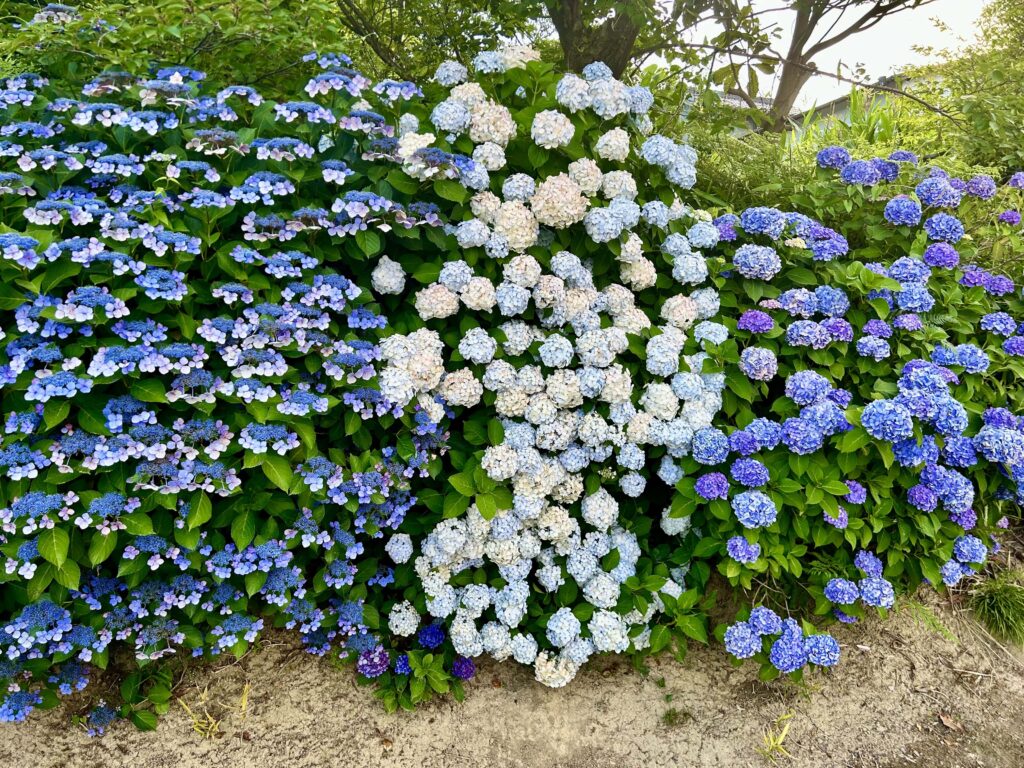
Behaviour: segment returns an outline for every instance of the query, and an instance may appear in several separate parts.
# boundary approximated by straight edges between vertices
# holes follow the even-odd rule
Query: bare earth
[[[791,756],[778,755],[777,764],[801,768],[1021,768],[1024,764],[1024,659],[987,639],[974,623],[943,607],[935,597],[930,610],[911,603],[886,620],[835,630],[845,656],[834,674],[810,676],[806,685],[758,683],[754,666],[731,667],[721,647],[693,649],[682,665],[668,657],[654,661],[647,676],[614,659],[595,661],[567,690],[546,690],[515,664],[484,665],[461,704],[446,700],[407,714],[385,715],[368,689],[356,686],[352,672],[302,654],[287,638],[276,635],[239,663],[191,668],[175,691],[192,714],[176,702],[155,733],[141,733],[122,723],[101,739],[91,739],[69,721],[74,712],[66,708],[34,715],[27,723],[0,730],[0,766],[52,768],[153,768],[378,766],[544,768],[629,768],[636,766],[723,768],[761,767],[771,763],[762,753],[765,728],[780,731],[779,718],[791,713],[784,747]],[[217,734],[207,739],[193,728],[193,718],[217,721]],[[955,643],[935,628],[935,619],[957,638]]]

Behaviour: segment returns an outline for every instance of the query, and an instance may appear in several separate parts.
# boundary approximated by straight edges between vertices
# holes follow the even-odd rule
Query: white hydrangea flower
[[[594,195],[601,189],[603,174],[596,162],[589,158],[582,158],[569,163],[568,172],[570,177],[580,188],[584,195],[590,196]]]
[[[483,101],[472,107],[469,134],[472,141],[477,144],[491,142],[503,147],[516,135],[517,127],[510,111],[505,107],[490,101]]]
[[[518,254],[503,266],[503,277],[509,282],[527,289],[533,288],[541,278],[542,268],[535,258],[528,254]]]
[[[545,178],[538,186],[530,202],[533,213],[540,224],[558,229],[564,229],[583,220],[590,202],[583,194],[581,187],[566,174],[562,173]]]
[[[424,320],[446,318],[457,313],[459,304],[458,295],[439,283],[435,283],[417,292],[414,301],[415,307],[420,318]]]
[[[420,393],[433,391],[438,385],[444,372],[442,353],[444,345],[436,331],[420,329],[408,335],[393,335],[386,338],[379,345],[385,365],[379,376],[381,391],[388,401],[404,406]]]
[[[539,230],[539,226],[532,212],[520,201],[509,201],[501,204],[494,218],[494,231],[506,239],[510,248],[516,251],[522,251],[532,246],[536,243]]]
[[[467,308],[478,311],[491,311],[497,302],[494,286],[486,277],[478,276],[470,279],[460,294],[460,298]]]
[[[629,157],[630,141],[628,133],[620,128],[614,128],[601,136],[595,146],[595,150],[599,157],[606,160],[618,162],[623,162]]]
[[[513,658],[521,664],[529,665],[533,663],[537,657],[538,645],[535,639],[530,634],[516,634],[510,640]]]
[[[556,101],[571,112],[577,112],[589,108],[592,102],[589,83],[575,74],[569,73],[562,77],[556,87]]]
[[[587,523],[598,530],[604,532],[617,522],[619,511],[619,504],[605,488],[599,488],[597,492],[586,497],[582,503],[582,516]]]
[[[529,401],[529,396],[522,388],[516,387],[499,392],[495,402],[495,409],[499,416],[511,418],[524,417]]]
[[[413,546],[411,538],[409,534],[401,533],[392,535],[385,546],[385,550],[391,558],[396,564],[402,564],[408,561],[413,552]]]
[[[502,169],[506,164],[506,159],[504,148],[493,142],[485,142],[477,146],[474,150],[472,156],[473,160],[481,165],[489,171],[496,171]]]
[[[460,341],[458,348],[460,354],[467,360],[476,364],[485,364],[491,361],[497,348],[497,343],[483,328],[473,328],[468,331]]]
[[[419,118],[414,114],[406,112],[401,115],[398,122],[398,132],[400,138],[408,134],[417,132],[419,128]]]
[[[685,330],[691,326],[698,318],[698,305],[691,297],[679,294],[667,298],[662,306],[660,315],[667,322],[674,327]]]
[[[480,84],[473,82],[468,82],[456,86],[452,88],[449,94],[449,99],[459,103],[471,110],[476,106],[487,101],[487,96]]]
[[[560,688],[565,686],[574,679],[579,669],[579,665],[572,661],[559,655],[555,655],[547,651],[541,651],[536,655],[535,666],[535,679],[545,686],[553,688]]]
[[[646,387],[640,401],[640,405],[655,418],[666,421],[673,419],[677,414],[680,404],[670,385],[663,382],[651,382]]]
[[[487,224],[493,224],[494,217],[501,205],[501,200],[494,193],[485,190],[477,193],[470,200],[470,207],[473,214],[479,219]]]
[[[433,76],[434,81],[445,87],[453,86],[465,81],[468,77],[468,71],[466,67],[457,61],[451,60],[446,60],[439,65]]]
[[[401,294],[405,287],[406,273],[400,264],[390,259],[387,255],[383,255],[371,274],[371,283],[373,288],[377,293],[394,295]]]
[[[481,466],[492,480],[499,481],[507,480],[514,476],[518,468],[518,458],[515,450],[503,443],[502,445],[487,447],[481,462]]]
[[[434,134],[430,133],[422,133],[408,132],[399,137],[397,153],[400,158],[407,160],[418,150],[432,146],[436,138]]]
[[[566,146],[572,141],[575,129],[570,119],[558,111],[552,110],[543,110],[535,115],[531,128],[531,137],[538,146],[547,149],[554,149]]]
[[[508,45],[499,49],[498,53],[504,66],[505,70],[524,67],[528,63],[540,60],[540,53],[535,49],[530,46],[520,45]]]
[[[489,228],[486,223],[479,219],[471,219],[459,223],[456,228],[455,237],[461,248],[479,247],[484,245],[490,239],[491,233]]]
[[[467,368],[455,372],[445,373],[440,386],[439,393],[446,402],[453,406],[472,407],[479,403],[483,393],[483,386]]]
[[[630,642],[627,625],[619,615],[607,610],[597,610],[588,623],[588,629],[597,651],[604,652],[622,653],[628,649]]]
[[[500,392],[508,390],[514,386],[516,381],[516,371],[513,365],[506,360],[496,359],[487,364],[483,379],[483,386],[490,391]]]
[[[388,626],[392,634],[402,637],[408,637],[414,634],[419,626],[420,618],[418,613],[410,602],[406,600],[394,605],[389,613]]]
[[[657,271],[653,262],[646,258],[641,258],[623,265],[620,272],[622,279],[636,290],[641,291],[654,286],[657,280]]]
[[[634,178],[630,172],[623,170],[613,171],[604,174],[602,181],[602,194],[606,199],[623,198],[634,200],[638,194],[637,184]]]
[[[595,652],[624,652],[632,643],[638,649],[650,640],[648,623],[665,605],[655,597],[643,613],[615,614],[620,585],[635,572],[641,550],[635,536],[616,527],[620,500],[641,495],[653,470],[649,446],[659,446],[657,476],[670,486],[680,479],[679,458],[688,455],[695,430],[710,425],[722,402],[723,376],[699,372],[702,359],[691,356],[696,373],[679,374],[686,330],[718,313],[718,294],[708,287],[686,296],[678,284],[653,306],[634,295],[656,285],[664,257],[649,258],[660,247],[673,261],[676,280],[696,285],[708,276],[699,247],[707,248],[718,230],[680,227],[694,237],[669,233],[671,220],[709,221],[679,201],[644,200],[637,179],[624,169],[603,173],[596,160],[627,163],[638,120],[650,107],[650,93],[616,81],[606,66],[594,64],[582,78],[566,74],[555,89],[559,108],[538,113],[531,124],[531,139],[546,150],[566,146],[576,138],[571,114],[590,107],[602,119],[632,113],[629,130],[614,129],[599,138],[595,158],[576,159],[565,172],[534,180],[505,149],[517,130],[509,109],[490,100],[477,83],[463,83],[456,69],[437,74],[454,86],[437,118],[460,126],[466,112],[478,174],[460,181],[475,192],[468,206],[474,219],[453,223],[460,248],[484,248],[484,254],[502,265],[500,285],[474,275],[469,263],[491,275],[498,265],[473,252],[446,264],[436,284],[419,291],[414,302],[422,317],[469,319],[466,313],[497,311],[503,316],[501,350],[478,315],[458,347],[467,364],[485,366],[479,380],[466,365],[445,374],[441,354],[415,348],[410,338],[391,349],[380,370],[381,390],[437,410],[447,404],[466,408],[482,402],[484,390],[494,392],[489,409],[501,419],[503,441],[484,449],[480,468],[512,492],[513,506],[486,520],[474,504],[459,519],[442,521],[423,540],[415,563],[431,616],[447,617],[455,650],[470,657],[483,653],[533,664],[539,681],[564,686]],[[559,636],[560,653],[541,652],[534,637],[515,631],[529,611],[533,589],[558,590],[568,578],[575,581],[596,610],[585,626]],[[597,291],[589,263],[564,250],[564,229],[580,224],[593,241],[615,245],[622,283]],[[637,145],[644,160],[657,164],[674,184],[688,185],[694,171],[694,152],[657,135]],[[507,586],[497,591],[483,585],[454,589],[450,582],[460,572],[483,565],[496,569]],[[534,58],[535,54],[486,52],[473,61],[479,72],[499,72]],[[647,343],[646,369],[635,370],[626,335],[652,329],[652,318],[663,325]],[[595,469],[605,486],[588,495],[582,478]],[[714,340],[722,333],[710,323],[694,330],[694,338]],[[427,139],[407,136],[402,151],[415,152]],[[615,549],[619,563],[606,574],[601,559]],[[660,524],[670,534],[681,525],[665,514]],[[524,250],[544,246],[544,266]],[[399,137],[418,133],[410,122]]]
[[[671,516],[671,508],[665,508],[662,513],[660,524],[661,528],[666,534],[671,535],[686,536],[692,525],[690,516],[674,517]]]
[[[590,91],[592,102],[592,108],[596,114],[605,119],[610,119],[619,115],[628,113],[632,105],[632,99],[628,87],[613,78],[604,78],[590,82]]]

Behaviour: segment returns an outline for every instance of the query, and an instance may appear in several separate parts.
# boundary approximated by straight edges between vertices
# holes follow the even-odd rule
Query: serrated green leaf
[[[262,467],[265,475],[273,484],[283,491],[288,492],[292,482],[294,475],[290,464],[285,457],[274,455],[268,455],[263,460]]]
[[[39,553],[46,560],[59,568],[67,558],[70,542],[68,533],[58,526],[53,528],[45,529],[39,534],[37,541]]]

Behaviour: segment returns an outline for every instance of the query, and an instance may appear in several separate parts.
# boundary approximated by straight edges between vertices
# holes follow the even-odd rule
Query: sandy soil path
[[[794,768],[1022,768],[1024,764],[1024,659],[988,642],[973,624],[943,608],[937,599],[930,610],[911,602],[889,619],[836,630],[845,658],[835,673],[811,677],[806,685],[758,683],[754,666],[732,668],[720,648],[694,649],[682,664],[668,658],[656,660],[646,675],[612,659],[594,662],[566,691],[545,690],[515,665],[484,665],[468,689],[466,702],[441,701],[410,714],[385,715],[367,689],[355,685],[351,671],[305,656],[284,636],[274,636],[238,664],[190,669],[175,691],[194,713],[218,720],[218,736],[204,739],[181,706],[176,705],[154,733],[140,733],[124,723],[99,740],[68,724],[73,711],[67,707],[33,716],[28,723],[0,730],[0,766],[54,768],[212,768],[306,768],[372,766],[544,768],[618,768],[675,766],[679,768],[748,768],[771,764],[761,753],[764,730],[791,713],[785,747],[791,756],[776,761]],[[935,628],[936,618],[955,640]]]

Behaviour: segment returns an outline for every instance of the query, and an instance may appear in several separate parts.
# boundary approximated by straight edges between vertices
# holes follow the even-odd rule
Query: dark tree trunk
[[[621,11],[597,26],[588,26],[583,17],[582,0],[545,0],[545,6],[556,30],[563,53],[567,70],[578,72],[591,62],[602,61],[608,65],[616,77],[620,77],[629,64],[640,27],[628,13]]]

